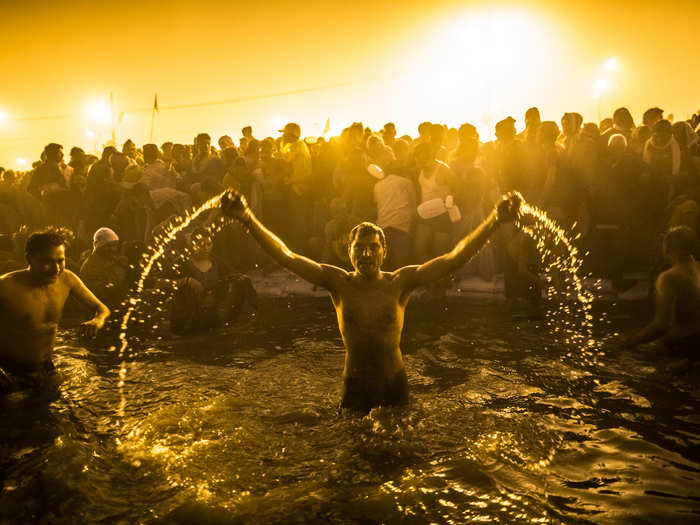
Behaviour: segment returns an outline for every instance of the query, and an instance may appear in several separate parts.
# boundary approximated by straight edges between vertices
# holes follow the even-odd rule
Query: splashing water
[[[225,191],[203,203],[200,207],[187,212],[183,218],[179,217],[170,222],[160,234],[154,238],[154,242],[150,247],[150,255],[145,254],[141,266],[142,270],[138,280],[126,302],[128,306],[121,323],[120,327],[118,356],[121,361],[118,386],[121,401],[118,413],[122,418],[126,407],[126,399],[124,393],[124,388],[127,372],[127,357],[133,357],[132,353],[127,355],[128,342],[127,333],[129,323],[142,300],[141,295],[146,280],[154,266],[165,253],[168,246],[175,240],[177,235],[187,227],[204,212],[219,206],[221,198]],[[218,223],[212,223],[206,228],[210,230],[221,227],[222,221]]]
[[[580,237],[580,233],[574,239],[542,210],[522,200],[519,218],[515,221],[518,228],[535,241],[547,282],[547,299],[557,307],[547,313],[547,322],[549,329],[564,343],[579,350],[577,354],[569,352],[565,356],[581,364],[591,366],[601,365],[599,358],[604,355],[593,337],[592,293],[584,289],[579,273],[583,260],[573,242]]]

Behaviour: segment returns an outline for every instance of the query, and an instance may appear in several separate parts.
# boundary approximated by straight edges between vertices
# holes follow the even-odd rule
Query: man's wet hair
[[[687,226],[682,225],[670,228],[664,236],[664,241],[667,251],[671,254],[682,256],[694,255],[697,245],[697,236],[693,229]]]
[[[50,231],[36,232],[31,234],[26,241],[25,250],[26,257],[32,257],[50,248],[61,246],[66,244],[66,237],[59,231]]]
[[[143,153],[144,161],[149,163],[155,161],[159,156],[159,152],[158,148],[156,144],[149,143],[143,146]]]
[[[351,230],[349,238],[349,243],[351,244],[356,241],[359,236],[368,234],[371,235],[375,233],[379,235],[382,246],[386,252],[386,237],[384,232],[382,228],[373,223],[365,221],[357,225]]]

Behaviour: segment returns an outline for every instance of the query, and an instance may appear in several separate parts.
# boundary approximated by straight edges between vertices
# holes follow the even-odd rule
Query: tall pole
[[[111,127],[111,137],[112,145],[116,147],[116,127],[115,122],[114,101],[113,92],[110,92],[110,105]]]
[[[157,94],[157,92],[154,97],[154,102],[152,111],[151,128],[150,127],[149,143],[153,143],[153,138],[154,124],[156,112],[158,111]]]

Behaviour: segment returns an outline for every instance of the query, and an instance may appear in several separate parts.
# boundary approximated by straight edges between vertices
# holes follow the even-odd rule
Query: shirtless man
[[[665,234],[663,242],[663,251],[665,259],[671,264],[671,268],[660,274],[655,281],[655,317],[640,333],[627,339],[624,345],[630,347],[657,340],[665,344],[674,355],[697,360],[700,347],[700,263],[696,261],[693,255],[697,241],[695,232],[687,226],[677,226],[672,228]]]
[[[349,257],[355,271],[349,272],[332,265],[322,264],[293,252],[254,216],[242,195],[231,191],[222,197],[221,203],[224,213],[239,220],[265,251],[283,266],[304,279],[329,291],[336,311],[339,328],[346,350],[343,376],[344,382],[341,406],[368,412],[374,406],[404,404],[408,396],[407,379],[400,348],[405,309],[412,291],[418,287],[439,280],[462,266],[481,248],[500,223],[514,219],[519,211],[521,199],[519,194],[505,195],[488,217],[469,235],[463,238],[452,250],[421,265],[406,266],[391,272],[380,271],[386,254],[386,242],[383,230],[372,223],[365,222],[355,226],[350,235]]]
[[[96,311],[94,317],[81,325],[80,332],[81,337],[93,338],[103,326],[110,312],[108,308],[100,302],[75,274],[65,268],[65,240],[58,232],[33,233],[27,240],[25,251],[28,267],[0,276],[0,395],[29,388],[40,389],[49,385],[54,369],[51,357],[58,324],[67,298],[72,293],[88,306]]]

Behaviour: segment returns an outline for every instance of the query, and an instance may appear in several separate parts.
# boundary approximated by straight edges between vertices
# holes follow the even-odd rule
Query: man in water
[[[65,240],[61,234],[56,232],[33,233],[27,240],[25,251],[28,267],[0,276],[0,395],[29,388],[44,389],[50,385],[55,375],[51,355],[59,321],[67,298],[71,293],[96,312],[93,318],[81,324],[80,333],[82,337],[93,338],[102,327],[110,312],[83,283],[75,274],[65,268]]]
[[[339,328],[346,350],[343,376],[344,382],[341,406],[367,412],[374,406],[404,404],[408,397],[408,385],[400,348],[405,309],[412,291],[416,288],[444,278],[467,262],[485,243],[500,223],[516,218],[522,198],[516,193],[505,195],[488,217],[470,234],[459,241],[451,251],[428,261],[421,265],[405,266],[393,272],[382,272],[381,266],[387,252],[384,231],[373,223],[363,222],[351,230],[349,254],[354,271],[350,272],[332,265],[322,264],[293,252],[254,216],[242,195],[230,190],[221,200],[224,214],[238,219],[265,251],[284,267],[308,281],[329,291],[336,311]]]
[[[655,281],[655,315],[653,320],[638,334],[628,339],[625,344],[630,347],[655,340],[659,340],[667,346],[673,355],[697,360],[700,347],[700,263],[693,258],[698,241],[695,232],[687,226],[676,226],[667,231],[663,240],[663,256],[672,267],[660,274]]]

